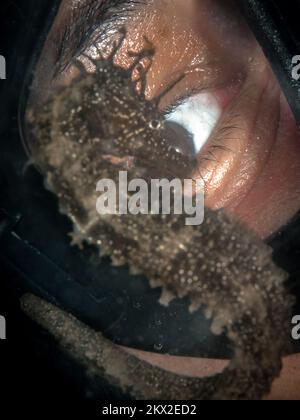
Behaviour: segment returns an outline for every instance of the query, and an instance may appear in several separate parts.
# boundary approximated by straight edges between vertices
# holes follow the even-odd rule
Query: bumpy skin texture
[[[169,140],[163,117],[158,109],[159,98],[153,101],[146,100],[144,93],[146,75],[141,73],[141,89],[138,95],[135,84],[131,81],[132,72],[140,59],[146,56],[151,58],[154,52],[149,49],[138,55],[132,68],[125,70],[113,65],[114,52],[108,59],[95,63],[97,70],[92,76],[82,71],[82,76],[70,85],[55,93],[40,110],[29,108],[27,115],[30,133],[29,140],[32,158],[42,171],[48,187],[59,197],[60,209],[72,219],[74,224],[74,243],[88,242],[100,247],[101,255],[110,255],[114,265],[128,264],[132,271],[145,274],[153,287],[162,287],[168,296],[189,297],[193,308],[204,306],[213,320],[212,329],[215,334],[225,330],[234,347],[234,357],[229,366],[223,373],[213,377],[200,379],[181,377],[151,366],[133,357],[121,359],[127,372],[139,372],[129,377],[127,385],[136,396],[152,399],[257,399],[268,393],[274,378],[280,373],[282,356],[288,339],[291,301],[283,286],[284,275],[272,262],[270,249],[244,227],[230,219],[222,211],[214,212],[207,209],[204,224],[200,226],[185,226],[186,215],[144,215],[100,216],[96,211],[96,184],[102,178],[118,180],[119,170],[127,170],[129,180],[135,178],[188,178],[196,167],[195,159],[177,151]]]

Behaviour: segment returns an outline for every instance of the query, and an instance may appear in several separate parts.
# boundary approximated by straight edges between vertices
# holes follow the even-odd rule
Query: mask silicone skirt
[[[245,44],[253,53],[250,71],[243,61],[221,73],[219,63],[202,63],[205,48],[199,60],[183,72],[178,69],[168,83],[154,82],[154,72],[161,74],[155,63],[160,50],[149,37],[134,35],[122,26],[115,31],[112,36],[89,48],[55,81],[56,89],[51,94],[44,89],[42,98],[36,87],[42,82],[38,70],[27,112],[27,138],[32,160],[41,170],[45,177],[47,186],[58,196],[61,211],[68,215],[74,224],[75,242],[86,242],[97,246],[102,254],[109,254],[116,265],[128,264],[133,271],[145,274],[153,287],[161,287],[168,296],[188,296],[194,309],[204,304],[207,308],[207,314],[213,318],[213,332],[218,334],[225,330],[234,345],[234,357],[229,369],[219,378],[198,380],[186,379],[186,398],[255,398],[260,397],[269,390],[272,380],[280,371],[280,360],[287,342],[288,332],[281,325],[288,325],[291,300],[282,285],[284,275],[273,265],[270,250],[247,228],[220,209],[228,204],[227,213],[233,213],[233,201],[242,203],[254,189],[252,175],[263,174],[262,165],[269,161],[271,146],[280,131],[278,124],[267,133],[260,121],[258,133],[255,124],[259,116],[265,122],[281,116],[279,108],[286,110],[281,121],[294,132],[290,115],[270,70],[255,46],[252,37],[245,34]],[[95,209],[96,196],[95,187],[100,178],[109,178],[118,182],[118,173],[125,168],[131,179],[143,177],[148,180],[152,177],[167,178],[174,176],[182,178],[199,176],[205,180],[208,207],[203,225],[186,227],[184,221],[186,215],[125,215],[100,218]],[[167,387],[171,396],[182,395],[182,377],[174,381],[172,375],[153,368],[156,376],[161,378],[161,391],[165,397]],[[186,95],[188,83],[201,80],[201,92],[194,94],[192,105]],[[249,224],[263,235],[271,232],[284,216],[280,215],[263,233],[257,217],[255,226],[249,219]],[[199,123],[200,105],[212,107],[209,118]],[[210,125],[207,141],[199,135]],[[249,143],[253,129],[258,141]],[[170,121],[175,124],[176,129],[170,134]],[[236,25],[235,30],[244,32],[243,26]],[[209,73],[210,78],[200,76],[205,70]],[[260,157],[259,163],[253,159],[257,152]],[[214,159],[213,149],[218,151],[218,159]],[[228,141],[220,146],[221,136]],[[270,356],[270,342],[275,343]],[[152,11],[156,20],[161,15]],[[251,215],[259,211],[253,207]],[[228,77],[234,67],[233,77]],[[171,377],[174,385],[168,385]],[[218,6],[214,16],[218,17]],[[221,169],[217,164],[221,160]]]

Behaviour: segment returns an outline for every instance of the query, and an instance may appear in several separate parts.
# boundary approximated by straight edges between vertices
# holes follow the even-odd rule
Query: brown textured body
[[[164,120],[158,109],[158,101],[147,101],[143,93],[139,94],[131,81],[132,69],[126,70],[116,67],[109,58],[97,64],[97,72],[92,75],[85,74],[71,85],[56,92],[40,110],[31,109],[28,113],[31,136],[29,140],[33,160],[43,172],[48,187],[59,197],[60,209],[74,221],[74,242],[86,241],[99,247],[101,254],[110,255],[115,265],[128,264],[133,271],[145,274],[153,287],[162,287],[169,295],[190,297],[192,307],[204,306],[213,320],[213,333],[221,333],[224,329],[234,346],[234,357],[229,367],[221,374],[211,378],[197,379],[180,377],[146,364],[133,357],[121,359],[129,373],[140,367],[139,375],[134,375],[126,385],[135,396],[162,399],[258,399],[269,391],[272,381],[280,372],[282,355],[286,344],[291,301],[283,286],[284,275],[272,262],[270,249],[244,227],[230,219],[222,211],[214,212],[207,209],[204,224],[200,226],[185,226],[185,215],[109,215],[100,217],[96,210],[96,184],[102,178],[118,180],[119,170],[127,170],[130,178],[186,178],[196,169],[195,159],[178,151],[168,142]]]

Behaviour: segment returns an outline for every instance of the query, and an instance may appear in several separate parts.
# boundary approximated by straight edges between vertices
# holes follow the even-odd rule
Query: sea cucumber
[[[133,67],[126,69],[116,66],[112,60],[120,44],[116,44],[112,56],[94,63],[98,71],[90,75],[81,67],[81,76],[69,85],[54,92],[44,105],[37,109],[31,103],[27,111],[28,137],[32,160],[44,174],[46,184],[59,198],[60,210],[71,218],[74,226],[73,241],[78,244],[86,242],[98,246],[101,255],[109,255],[114,265],[129,265],[132,271],[146,275],[153,287],[162,287],[165,296],[189,297],[193,310],[202,305],[213,320],[212,329],[215,334],[226,332],[234,347],[234,358],[224,372],[213,377],[200,379],[177,376],[149,365],[133,357],[123,360],[130,372],[140,368],[138,376],[132,375],[132,390],[139,390],[145,399],[259,399],[269,391],[273,380],[280,373],[282,356],[288,341],[288,330],[292,300],[284,287],[285,274],[273,264],[271,249],[240,223],[226,216],[224,212],[206,209],[205,220],[201,226],[185,226],[185,215],[108,215],[100,217],[96,210],[96,183],[105,177],[118,181],[119,170],[127,170],[129,178],[152,178],[189,177],[196,168],[195,158],[176,149],[167,134],[164,117],[159,109],[159,98],[147,100],[144,93],[146,73],[140,75],[140,90],[132,80],[132,71],[143,57],[153,58],[154,50],[148,47],[135,56]],[[146,396],[142,391],[147,389]]]

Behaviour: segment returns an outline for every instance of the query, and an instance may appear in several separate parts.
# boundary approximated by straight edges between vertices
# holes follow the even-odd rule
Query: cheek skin
[[[193,377],[203,377],[212,376],[223,371],[227,367],[228,363],[227,361],[199,358],[177,357],[178,356],[163,355],[139,351],[134,349],[124,348],[128,353],[134,355],[147,362],[151,364],[159,367],[176,374],[181,375],[185,375]]]
[[[276,141],[268,162],[254,188],[237,208],[231,207],[229,210],[238,216],[247,223],[263,237],[267,237],[274,233],[297,213],[300,207],[300,137],[291,112],[286,102],[285,98],[281,97],[281,113]]]
[[[149,353],[125,348],[126,351],[134,355],[147,362],[177,374],[181,374],[195,377],[205,377],[214,375],[223,371],[226,367],[228,363],[227,361],[219,360],[205,359],[187,358],[163,355]],[[283,361],[283,369],[279,378],[275,380],[270,394],[264,399],[269,400],[300,400],[300,355],[295,355],[285,358]]]

